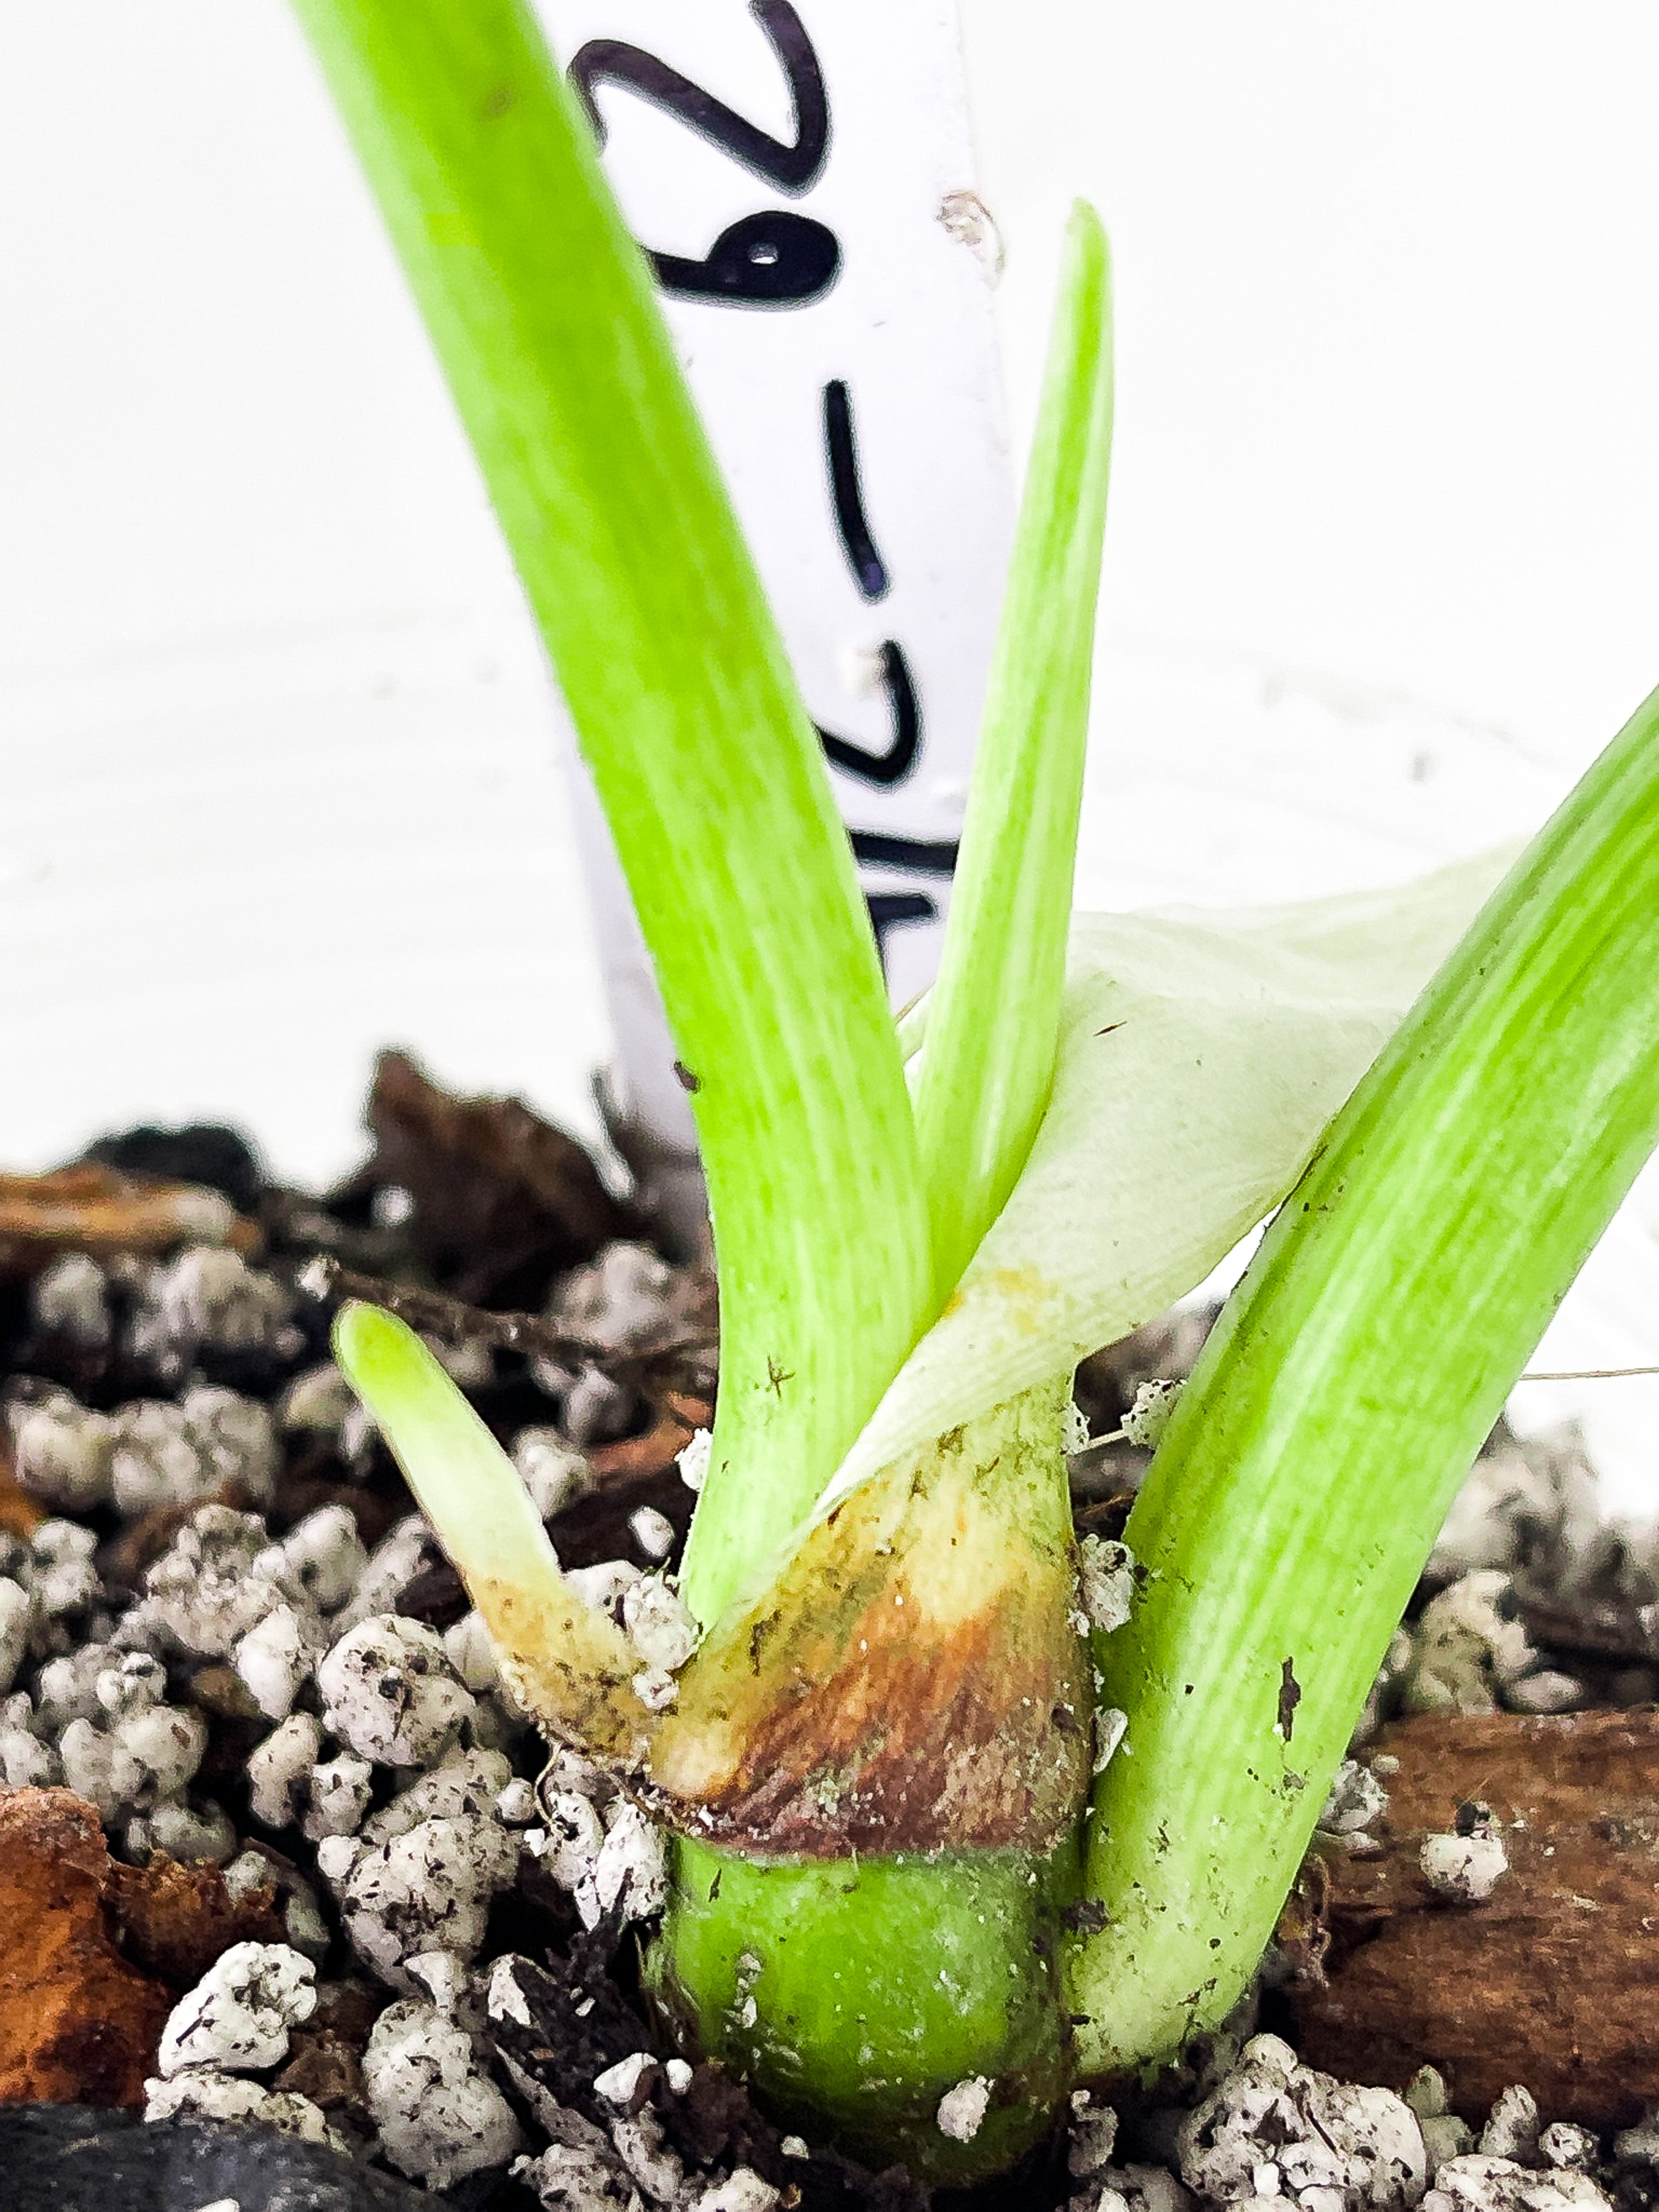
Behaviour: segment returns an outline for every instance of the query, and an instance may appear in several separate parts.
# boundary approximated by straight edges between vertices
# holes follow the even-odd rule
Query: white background
[[[6,0],[0,15],[0,968],[7,1048],[0,1159],[44,1164],[99,1127],[141,1115],[230,1115],[255,1125],[283,1169],[318,1177],[345,1165],[372,1047],[398,1038],[455,1083],[515,1087],[574,1117],[605,1033],[535,645],[435,374],[294,28],[276,0]],[[1073,191],[1095,198],[1114,233],[1119,271],[1120,400],[1097,737],[1080,887],[1090,902],[1283,895],[1392,872],[1531,821],[1659,675],[1659,15],[1632,0],[1569,10],[1542,0],[1118,5],[1095,0],[968,0],[981,182],[1009,250],[1000,304],[1018,450],[1029,417],[1058,231]],[[1600,1318],[1571,1324],[1608,1357],[1659,1352],[1659,1267],[1638,1218]],[[1607,1384],[1596,1419],[1630,1467],[1650,1470],[1658,1407],[1642,1384]]]

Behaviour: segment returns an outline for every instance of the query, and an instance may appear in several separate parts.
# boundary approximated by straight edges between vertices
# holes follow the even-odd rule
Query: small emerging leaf
[[[630,1686],[641,1662],[623,1632],[585,1601],[564,1578],[544,1528],[512,1462],[430,1352],[403,1322],[375,1307],[352,1302],[340,1310],[332,1341],[341,1370],[374,1415],[490,1633],[504,1676],[526,1710],[555,1736],[609,1764],[636,1769],[644,1760],[656,1723]]]
[[[929,1048],[915,1094],[917,1136],[927,1188],[938,1294],[946,1297],[1016,1182],[1043,1115],[1052,1086],[1076,860],[1113,419],[1113,375],[1109,252],[1097,215],[1080,202],[1071,216],[1045,384],[1001,614],[933,1007]]]
[[[1023,1176],[939,1321],[916,1346],[819,1504],[820,1515],[875,1471],[1127,1334],[1196,1285],[1292,1187],[1324,1129],[1514,858],[1507,848],[1401,887],[1256,912],[1076,916],[1053,1099]],[[907,1050],[926,1042],[926,1001],[902,1024]]]

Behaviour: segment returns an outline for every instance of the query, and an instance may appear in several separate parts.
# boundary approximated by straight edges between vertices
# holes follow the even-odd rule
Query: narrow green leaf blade
[[[947,1297],[1015,1183],[1042,1120],[1053,1082],[1087,735],[1095,624],[1110,453],[1114,397],[1109,250],[1097,214],[1080,202],[1071,216],[1043,393],[1000,623],[916,1101],[917,1134],[927,1185],[938,1296]]]
[[[1386,1644],[1459,1486],[1559,1302],[1659,1139],[1659,692],[1639,709],[1509,875],[1328,1130],[1212,1334],[1155,1459],[1127,1531],[1147,1576],[1129,1626],[1097,1647],[1105,1701],[1128,1714],[1127,1738],[1096,1790],[1089,1881],[1113,1917],[1074,1960],[1073,1997],[1091,2020],[1079,2046],[1088,2070],[1158,2058],[1226,2013],[1255,1967]]]
[[[565,1579],[541,1521],[511,1461],[432,1353],[400,1320],[373,1306],[354,1302],[343,1307],[334,1321],[333,1348],[343,1374],[370,1410],[490,1632],[504,1673],[527,1709],[552,1733],[594,1755],[631,1769],[643,1763],[656,1723],[630,1686],[639,1663],[628,1640],[609,1619],[586,1605]]]
[[[818,1510],[907,1452],[1045,1380],[1148,1319],[1195,1285],[1289,1190],[1324,1128],[1502,874],[1510,853],[1483,856],[1403,887],[1254,913],[1076,916],[1053,1097],[1022,1176],[940,1318],[923,1337],[842,1467]],[[926,1001],[905,1027],[926,1048],[932,1013]]]
[[[593,774],[660,981],[678,1056],[690,1074],[720,1261],[723,1334],[720,1434],[685,1571],[690,1602],[711,1619],[819,1489],[926,1322],[932,1279],[912,1120],[874,947],[816,739],[656,307],[647,271],[604,184],[589,134],[522,0],[295,0],[378,198],[471,437]]]

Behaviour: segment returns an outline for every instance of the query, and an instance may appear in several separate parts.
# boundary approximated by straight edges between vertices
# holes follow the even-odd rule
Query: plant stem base
[[[651,1994],[684,2046],[724,2063],[760,2094],[779,2123],[883,2166],[897,2155],[924,2181],[960,2184],[1006,2168],[1049,2131],[1070,2081],[1070,2031],[1058,1974],[1061,1911],[1079,1895],[1080,1852],[1071,1838],[1045,1856],[1017,1850],[808,1862],[749,1860],[682,1838],[675,1844],[670,1905],[647,1967]],[[977,2077],[990,2083],[988,2107],[970,2141],[955,2141],[938,2126],[939,2100],[957,2084]]]

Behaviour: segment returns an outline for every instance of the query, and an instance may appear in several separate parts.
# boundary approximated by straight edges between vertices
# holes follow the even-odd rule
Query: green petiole
[[[710,1622],[747,1587],[804,1516],[931,1314],[932,1271],[914,1125],[875,949],[814,733],[652,294],[651,278],[603,180],[589,132],[523,0],[295,0],[431,333],[565,696],[649,945],[680,1060],[689,1072],[720,1267],[722,1370],[716,1445],[684,1581],[692,1609]]]
[[[1114,1916],[1074,1956],[1072,1984],[1085,2068],[1103,2070],[1163,2057],[1227,2013],[1255,1971],[1381,1657],[1451,1501],[1555,1308],[1659,1138],[1659,692],[1644,703],[1507,877],[1333,1123],[1213,1333],[1157,1455],[1126,1533],[1148,1577],[1130,1626],[1098,1645],[1103,1700],[1128,1714],[1127,1739],[1097,1785],[1089,1832],[1087,1885]]]

